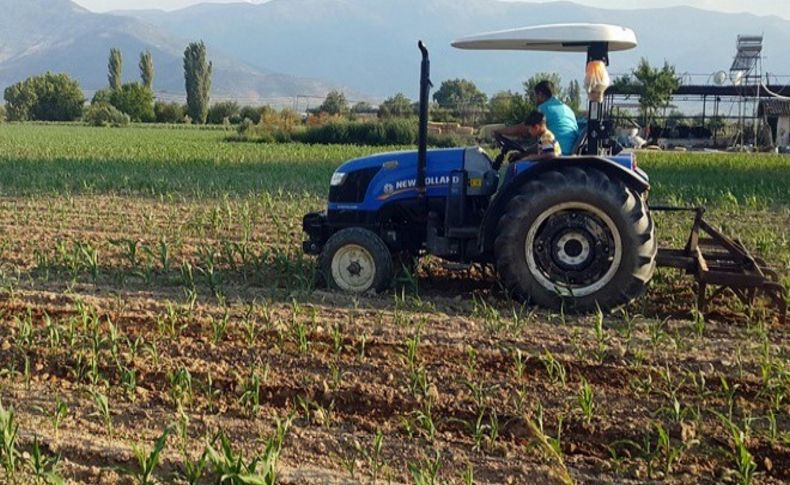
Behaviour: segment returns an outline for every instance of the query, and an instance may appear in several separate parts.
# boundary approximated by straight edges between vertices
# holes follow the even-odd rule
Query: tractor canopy
[[[633,49],[638,45],[635,33],[630,29],[623,27],[603,24],[569,23],[527,27],[479,34],[453,41],[452,46],[460,49],[477,50],[518,50],[586,53],[593,44],[607,44],[609,52]]]

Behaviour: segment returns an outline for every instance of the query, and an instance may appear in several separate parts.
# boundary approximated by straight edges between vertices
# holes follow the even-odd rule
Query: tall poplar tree
[[[201,41],[200,42],[190,43],[187,47],[184,54],[184,63],[185,83],[187,98],[187,112],[194,123],[205,124],[209,106],[209,94],[211,86],[212,63],[207,60],[207,56],[205,44]]]
[[[110,89],[115,90],[121,89],[122,81],[122,75],[123,63],[121,51],[116,48],[112,48],[110,52],[108,64],[108,80]]]
[[[154,66],[152,56],[150,51],[145,51],[140,54],[140,59],[139,66],[141,78],[143,85],[152,90],[154,75]]]

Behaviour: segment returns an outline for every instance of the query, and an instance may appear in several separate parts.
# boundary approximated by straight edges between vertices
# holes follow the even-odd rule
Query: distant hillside
[[[657,63],[667,60],[683,72],[708,74],[730,66],[737,33],[765,33],[768,59],[765,69],[777,73],[790,73],[790,56],[785,49],[790,43],[790,22],[776,17],[718,13],[683,7],[643,10],[613,11],[582,6],[567,2],[545,3],[505,2],[494,0],[273,0],[263,4],[204,4],[173,12],[149,11],[128,13],[182,37],[201,37],[217,48],[251,64],[301,76],[316,77],[372,94],[387,95],[401,90],[415,98],[418,56],[415,45],[418,38],[426,39],[432,49],[435,81],[456,77],[472,78],[487,91],[520,87],[521,80],[538,71],[558,71],[567,79],[580,76],[583,56],[528,53],[461,52],[448,46],[453,39],[478,32],[546,23],[571,22],[599,22],[620,24],[634,28],[642,44],[636,51],[613,55],[613,72],[626,72],[644,56]]]
[[[202,35],[180,34],[174,35],[141,20],[124,16],[92,13],[67,0],[0,0],[0,8],[4,14],[0,18],[0,89],[29,76],[47,71],[66,72],[78,79],[84,90],[91,92],[106,86],[107,60],[110,47],[119,47],[124,55],[124,76],[126,80],[138,79],[138,53],[147,49],[152,52],[156,67],[155,91],[166,93],[166,97],[179,98],[184,96],[184,83],[182,61],[183,51],[189,41],[202,38]],[[332,88],[328,83],[277,73],[239,61],[216,50],[208,40],[210,58],[215,65],[212,92],[216,99],[230,97],[251,103],[304,94],[323,96]]]

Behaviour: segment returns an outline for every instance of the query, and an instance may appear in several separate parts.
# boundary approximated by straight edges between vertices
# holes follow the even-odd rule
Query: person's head
[[[534,88],[534,96],[537,104],[541,104],[553,97],[553,93],[554,89],[551,81],[547,80],[543,80],[536,84]]]
[[[538,111],[532,111],[527,117],[524,123],[530,135],[531,136],[536,138],[542,135],[547,129],[546,122],[544,114]]]

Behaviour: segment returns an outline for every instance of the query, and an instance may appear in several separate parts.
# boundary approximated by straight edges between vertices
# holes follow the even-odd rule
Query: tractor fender
[[[616,162],[602,157],[590,156],[575,156],[573,157],[560,157],[535,163],[534,165],[518,174],[496,195],[484,217],[481,225],[480,254],[491,254],[496,236],[496,231],[499,220],[505,212],[509,202],[514,196],[518,195],[522,186],[546,172],[551,171],[560,171],[572,167],[578,167],[582,169],[594,168],[603,172],[612,178],[620,181],[625,185],[639,194],[643,194],[649,190],[650,186],[649,182],[635,171],[631,170]]]

